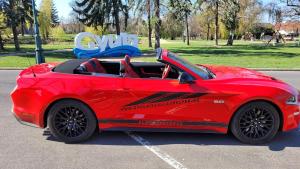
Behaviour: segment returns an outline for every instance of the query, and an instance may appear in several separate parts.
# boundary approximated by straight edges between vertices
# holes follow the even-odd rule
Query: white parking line
[[[151,144],[150,142],[146,140],[142,137],[136,134],[130,133],[132,132],[127,132],[128,135],[136,141],[142,145],[147,149],[154,153],[154,154],[167,163],[171,166],[176,169],[187,169],[184,165],[177,161],[165,152],[164,152],[157,147],[152,145]]]

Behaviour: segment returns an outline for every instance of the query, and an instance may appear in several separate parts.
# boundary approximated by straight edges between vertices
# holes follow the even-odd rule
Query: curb
[[[6,70],[22,70],[26,68],[27,67],[0,67],[0,69],[1,71]]]
[[[300,71],[300,68],[246,68],[249,69],[257,71]]]

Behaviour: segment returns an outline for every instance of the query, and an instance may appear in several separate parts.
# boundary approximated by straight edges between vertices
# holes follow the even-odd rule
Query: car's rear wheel
[[[232,120],[231,125],[231,131],[235,137],[239,140],[244,143],[251,144],[263,144],[268,142],[272,140],[278,132],[280,124],[280,120],[279,113],[274,106],[266,102],[252,102],[242,107],[237,111]]]
[[[93,113],[86,105],[79,101],[73,100],[63,100],[56,103],[50,108],[49,113],[47,120],[48,125],[52,135],[63,141],[67,143],[72,143],[81,142],[86,140],[92,136],[96,128],[96,119]]]

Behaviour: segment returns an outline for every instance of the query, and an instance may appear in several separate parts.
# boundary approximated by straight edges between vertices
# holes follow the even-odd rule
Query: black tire
[[[250,144],[264,144],[270,142],[274,138],[277,133],[279,129],[280,124],[280,120],[279,113],[274,106],[266,102],[252,102],[247,104],[239,109],[235,114],[232,120],[231,125],[231,131],[235,137],[243,143]]]
[[[97,125],[95,116],[93,112],[86,105],[79,101],[73,100],[63,100],[56,103],[50,108],[49,113],[47,119],[47,123],[51,132],[51,134],[60,140],[66,143],[76,143],[84,141],[88,139],[92,136],[95,131]]]

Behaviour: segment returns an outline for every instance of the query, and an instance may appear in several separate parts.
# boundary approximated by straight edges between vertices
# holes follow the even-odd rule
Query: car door
[[[120,104],[119,113],[113,118],[116,119],[124,120],[123,126],[145,128],[184,128],[186,123],[203,121],[206,117],[202,112],[203,104],[200,99],[207,94],[207,90],[196,83],[188,84],[180,84],[178,79],[143,78],[123,78],[123,89],[118,98],[119,106]]]

